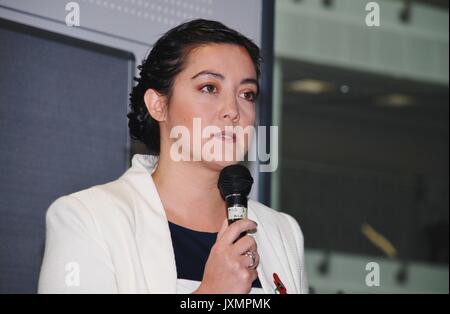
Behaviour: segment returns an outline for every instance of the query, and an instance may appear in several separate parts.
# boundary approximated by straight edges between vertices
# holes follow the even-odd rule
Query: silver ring
[[[256,257],[254,252],[252,251],[248,251],[243,255],[250,257],[252,260],[252,265],[251,263],[248,267],[249,269],[253,269],[255,267],[256,263]]]

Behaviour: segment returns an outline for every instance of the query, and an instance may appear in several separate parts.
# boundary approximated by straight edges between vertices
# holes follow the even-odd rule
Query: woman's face
[[[184,139],[182,143],[190,148],[189,155],[191,160],[199,160],[209,167],[219,170],[228,165],[233,164],[239,161],[233,152],[247,153],[251,132],[249,136],[242,136],[246,133],[235,133],[233,127],[240,127],[248,131],[252,131],[255,121],[255,98],[258,93],[256,73],[255,67],[247,51],[240,46],[228,44],[209,44],[195,49],[190,52],[185,62],[184,70],[178,74],[174,82],[172,96],[167,108],[166,120],[164,124],[166,137],[175,126],[182,126],[189,130],[189,143]],[[199,118],[196,122],[201,124],[200,128],[194,127],[194,118]],[[200,137],[199,141],[200,145],[195,145],[194,137]],[[205,158],[206,154],[214,156],[212,161]],[[178,139],[172,138],[168,140],[172,145]],[[202,130],[200,134],[193,131]]]

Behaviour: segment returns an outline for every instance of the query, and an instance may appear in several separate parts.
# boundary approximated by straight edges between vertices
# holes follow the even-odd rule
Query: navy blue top
[[[217,235],[218,233],[203,232],[190,229],[184,227],[173,223],[169,221],[169,226],[171,234],[175,257],[178,279],[185,279],[197,281],[201,281],[203,276],[205,265],[212,247],[216,241]],[[258,278],[252,283],[252,287],[261,288],[261,284]]]

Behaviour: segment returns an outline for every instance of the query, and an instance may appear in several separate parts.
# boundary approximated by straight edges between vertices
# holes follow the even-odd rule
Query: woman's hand
[[[217,239],[210,252],[210,254],[206,263],[202,281],[198,289],[192,293],[228,293],[245,294],[249,293],[253,282],[258,276],[256,268],[259,262],[259,257],[255,240],[252,236],[246,235],[235,242],[242,232],[256,229],[256,223],[248,219],[244,219],[234,222],[229,227],[226,219],[217,235]],[[255,259],[254,265],[252,258],[244,254],[249,251],[254,253]]]

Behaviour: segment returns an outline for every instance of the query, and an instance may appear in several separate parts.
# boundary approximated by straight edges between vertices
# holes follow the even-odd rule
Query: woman
[[[47,214],[47,231],[46,246],[39,284],[39,293],[281,293],[307,293],[303,254],[303,237],[298,224],[291,216],[278,212],[252,200],[248,204],[248,218],[235,222],[228,226],[224,202],[217,187],[219,173],[225,166],[237,163],[235,159],[226,162],[224,158],[204,159],[201,150],[195,149],[191,141],[186,141],[188,160],[174,158],[174,145],[178,140],[171,136],[172,129],[182,126],[194,137],[193,119],[199,118],[203,128],[214,127],[221,131],[201,140],[202,149],[208,141],[230,144],[219,157],[224,156],[228,148],[248,150],[248,138],[239,138],[228,132],[228,127],[247,127],[255,124],[255,102],[258,92],[260,58],[259,49],[251,40],[218,22],[199,19],[182,24],[171,30],[160,38],[140,67],[140,77],[131,94],[131,110],[128,116],[131,136],[142,141],[151,150],[151,155],[134,155],[130,169],[115,181],[59,198],[50,207]],[[240,238],[242,232],[250,233]]]

